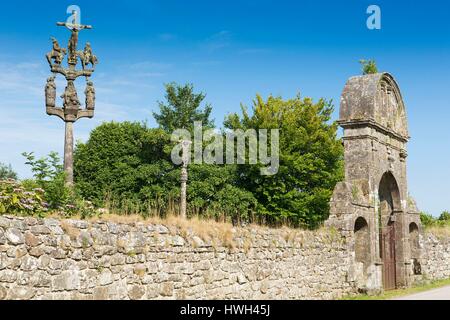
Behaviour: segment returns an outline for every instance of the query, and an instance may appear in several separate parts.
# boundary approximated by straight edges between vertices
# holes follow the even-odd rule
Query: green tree
[[[50,152],[48,156],[37,159],[32,151],[29,153],[25,152],[21,154],[28,160],[24,163],[30,166],[34,176],[34,180],[25,182],[25,184],[33,184],[45,190],[44,196],[49,205],[49,209],[58,209],[72,201],[73,195],[70,189],[65,186],[65,174],[63,170],[63,166],[60,158],[57,152]]]
[[[204,164],[198,165],[190,164],[189,169],[189,178],[187,196],[189,213],[204,216],[209,216],[222,219],[230,218],[235,223],[245,221],[249,218],[249,214],[255,210],[256,199],[248,192],[235,186],[235,166],[211,165]],[[159,102],[160,113],[153,113],[160,127],[170,134],[176,129],[183,128],[192,132],[195,121],[201,121],[204,130],[214,127],[213,121],[210,117],[212,108],[208,103],[202,110],[201,105],[205,97],[204,93],[195,93],[192,83],[181,86],[171,82],[166,87],[166,102]],[[171,190],[178,190],[180,171],[175,166],[170,175],[178,182]]]
[[[136,213],[144,215],[153,214],[163,215],[168,212],[176,212],[180,194],[180,168],[171,162],[170,155],[172,145],[168,133],[160,129],[147,128],[145,124],[125,122],[121,123],[105,123],[94,129],[86,143],[78,142],[75,152],[74,167],[76,189],[84,198],[92,201],[98,206],[107,205],[116,212],[121,214]],[[208,165],[204,164],[196,165],[189,165],[188,202],[189,215],[196,215],[220,219],[230,219],[236,222],[246,221],[256,208],[255,199],[250,192],[234,187],[235,179],[233,166]]]
[[[0,163],[0,180],[12,179],[15,180],[17,179],[17,173],[12,169],[11,165],[7,165],[2,163]]]
[[[374,74],[378,73],[378,68],[377,68],[375,60],[365,60],[363,59],[359,61],[362,66],[362,71],[363,75]]]
[[[287,222],[297,226],[318,227],[329,215],[329,201],[335,184],[343,178],[343,149],[340,140],[336,138],[337,130],[337,123],[329,123],[333,108],[332,103],[322,99],[315,103],[309,98],[302,99],[299,95],[289,100],[271,96],[265,102],[258,94],[254,102],[252,116],[247,112],[246,108],[242,106],[242,116],[233,113],[225,120],[225,127],[232,129],[280,129],[280,166],[277,174],[270,176],[260,176],[259,165],[242,165],[238,167],[237,177],[239,185],[252,193],[258,201],[258,214],[264,215],[264,220],[270,223]]]
[[[182,86],[175,83],[170,83],[165,85],[166,93],[165,97],[167,101],[163,102],[159,101],[158,104],[160,109],[159,113],[152,113],[160,127],[167,132],[170,133],[177,129],[187,129],[192,131],[194,121],[201,121],[205,128],[213,128],[213,120],[209,119],[212,109],[211,105],[206,104],[202,111],[201,105],[206,95],[202,93],[194,93],[194,89],[192,84],[186,84]]]
[[[154,202],[161,198],[167,199],[170,195],[170,185],[175,185],[169,174],[173,167],[170,161],[170,153],[164,147],[170,143],[170,137],[163,130],[147,128],[146,124],[134,122],[111,123],[104,123],[93,130],[86,144],[78,141],[74,155],[74,168],[76,188],[87,199],[91,200],[97,205],[104,205],[104,200],[107,199],[121,202],[126,201],[139,203],[146,201]]]

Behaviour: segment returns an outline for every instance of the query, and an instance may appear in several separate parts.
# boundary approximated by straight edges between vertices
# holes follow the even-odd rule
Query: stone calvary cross
[[[45,87],[46,114],[57,116],[65,122],[64,163],[64,170],[66,174],[66,186],[72,186],[74,181],[73,172],[73,123],[82,118],[91,118],[94,116],[95,102],[95,90],[93,84],[88,78],[94,73],[95,66],[98,62],[97,57],[92,53],[91,44],[87,42],[83,51],[77,51],[79,31],[85,29],[92,29],[92,26],[73,23],[67,23],[58,22],[56,26],[64,26],[71,30],[71,35],[67,49],[60,47],[58,41],[52,37],[53,46],[51,51],[47,53],[46,57],[53,75],[47,79],[47,83]],[[55,78],[57,74],[63,75],[67,82],[64,93],[61,96],[63,103],[63,107],[56,107],[56,89]],[[85,108],[81,108],[74,82],[80,76],[86,77],[85,100]],[[64,58],[68,53],[67,62],[67,68],[62,65]],[[77,71],[76,67],[79,59],[81,61],[82,69]],[[92,67],[88,68],[89,64]]]

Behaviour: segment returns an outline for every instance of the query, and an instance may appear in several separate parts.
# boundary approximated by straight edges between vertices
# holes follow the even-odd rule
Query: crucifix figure
[[[52,37],[53,45],[53,49],[47,56],[50,66],[51,71],[54,75],[48,79],[45,90],[46,98],[46,111],[48,115],[53,115],[57,116],[65,122],[64,159],[64,170],[66,174],[66,186],[72,186],[74,182],[73,167],[73,146],[74,142],[73,135],[73,125],[78,119],[86,117],[91,119],[94,115],[95,95],[95,90],[93,84],[89,78],[95,70],[82,68],[81,70],[77,70],[78,57],[82,57],[77,50],[79,31],[85,29],[92,29],[93,26],[77,24],[76,12],[73,12],[73,23],[65,22],[67,23],[58,22],[57,25],[66,27],[71,31],[71,35],[68,45],[68,50],[60,47],[56,39]],[[67,82],[64,92],[61,97],[63,101],[63,107],[57,107],[55,99],[56,95],[56,86],[54,80],[56,74],[60,74],[64,76]],[[81,76],[86,77],[86,105],[83,109],[80,103],[74,81]],[[68,68],[62,67],[62,61],[66,52],[68,53],[67,60]]]
[[[71,30],[71,36],[68,45],[68,50],[69,54],[68,61],[69,65],[74,66],[77,64],[77,50],[79,31],[85,29],[92,29],[92,26],[88,25],[86,25],[76,24],[76,13],[74,10],[73,14],[74,18],[72,23],[62,22],[58,22],[57,25],[60,26],[64,26]]]

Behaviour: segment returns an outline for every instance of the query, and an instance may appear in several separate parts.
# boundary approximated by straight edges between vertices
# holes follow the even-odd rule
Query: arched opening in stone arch
[[[370,259],[370,243],[369,228],[367,222],[362,216],[356,219],[354,227],[355,245],[355,257],[356,261],[364,264],[364,269],[368,266]]]
[[[380,253],[380,257],[383,263],[382,265],[383,283],[384,289],[387,290],[395,289],[397,285],[396,256],[397,249],[396,244],[397,232],[400,232],[400,228],[396,228],[397,212],[400,212],[401,208],[400,193],[398,185],[395,178],[391,172],[386,172],[381,178],[378,191],[379,195],[378,221]]]
[[[419,229],[417,224],[413,222],[409,224],[409,244],[411,252],[411,257],[413,269],[413,273],[416,275],[420,275],[422,273],[421,270],[421,265],[419,259],[420,252],[419,237]]]

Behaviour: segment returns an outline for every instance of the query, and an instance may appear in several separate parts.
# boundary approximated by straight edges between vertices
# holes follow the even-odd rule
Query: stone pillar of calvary
[[[77,22],[76,12],[73,12],[73,19],[72,23],[66,22],[58,22],[56,26],[63,26],[67,28],[71,31],[71,36],[69,40],[67,49],[60,46],[57,40],[52,37],[53,48],[46,56],[46,57],[53,75],[47,79],[47,83],[45,87],[46,114],[57,116],[65,122],[64,163],[64,170],[66,174],[66,186],[72,186],[74,181],[73,170],[73,123],[79,119],[84,117],[91,118],[94,116],[95,101],[95,90],[93,84],[89,79],[93,72],[98,61],[96,56],[92,53],[91,44],[87,42],[83,51],[77,51],[78,39],[79,30],[88,29],[92,29],[91,25],[82,25]],[[55,78],[58,73],[65,77],[67,84],[61,98],[63,102],[63,107],[56,107],[56,89]],[[86,77],[85,100],[85,107],[82,109],[74,82],[80,76]],[[63,67],[63,61],[67,54],[67,67]],[[79,59],[81,63],[81,70],[76,69]]]
[[[192,141],[184,140],[181,142],[182,150],[182,158],[181,175],[180,180],[181,184],[180,195],[180,216],[186,220],[187,214],[187,189],[188,173],[187,169],[190,161],[190,153],[189,153],[191,142]]]

